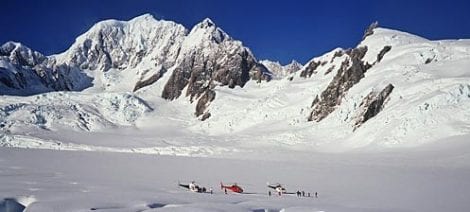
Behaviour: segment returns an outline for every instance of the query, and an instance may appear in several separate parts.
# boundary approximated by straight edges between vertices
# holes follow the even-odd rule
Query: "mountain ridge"
[[[269,69],[269,61],[258,61],[250,50],[239,41],[232,38],[209,19],[205,19],[189,30],[171,21],[160,22],[147,14],[126,22],[113,20],[98,23],[83,35],[64,53],[47,57],[28,49],[11,54],[20,44],[4,44],[0,50],[0,87],[5,94],[18,94],[13,91],[39,86],[34,97],[34,92],[22,94],[30,97],[21,98],[7,96],[0,102],[1,130],[10,134],[25,134],[20,128],[55,131],[62,129],[57,123],[70,123],[66,129],[97,132],[111,128],[130,127],[152,130],[151,126],[165,127],[153,122],[163,123],[183,129],[185,135],[195,135],[211,139],[221,136],[225,142],[233,142],[232,135],[245,146],[254,139],[258,145],[284,144],[292,147],[302,145],[324,151],[337,151],[352,148],[414,146],[451,136],[469,133],[470,114],[464,109],[470,104],[469,72],[465,70],[470,60],[470,42],[466,40],[431,41],[408,33],[382,28],[373,23],[366,31],[364,38],[356,47],[348,49],[338,48],[312,59],[295,71],[287,71],[279,64],[275,64],[278,70]],[[462,116],[456,117],[446,115],[456,111]],[[104,99],[100,104],[95,104],[97,96]],[[72,108],[71,113],[64,113],[64,108]],[[149,30],[148,25],[156,26]]]

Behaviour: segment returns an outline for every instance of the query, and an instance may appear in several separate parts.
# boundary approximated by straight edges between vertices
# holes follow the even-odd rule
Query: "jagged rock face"
[[[316,98],[312,104],[313,106],[313,110],[308,120],[311,121],[320,121],[330,114],[334,110],[337,105],[341,104],[341,100],[347,92],[353,85],[357,83],[364,77],[364,73],[371,67],[371,65],[362,61],[362,59],[365,55],[367,51],[367,46],[352,49],[344,51],[349,57],[343,61],[342,65],[333,79],[327,87],[321,94],[319,99]]]
[[[53,91],[61,91],[80,90],[84,88],[86,84],[90,84],[90,79],[85,76],[81,76],[80,71],[65,65],[56,65],[54,60],[49,59],[38,52],[34,51],[23,45],[18,43],[9,42],[0,47],[0,88],[5,87],[0,90],[0,94],[29,95]],[[74,80],[74,78],[80,78],[80,80]]]
[[[270,75],[265,67],[257,63],[255,59],[247,49],[240,46],[235,49],[231,48],[226,48],[226,45],[234,45],[232,44],[221,44],[218,49],[205,57],[201,51],[196,51],[189,57],[185,57],[183,61],[176,66],[162,93],[162,97],[170,100],[178,98],[181,94],[182,90],[187,86],[187,91],[186,96],[190,97],[191,101],[195,98],[199,97],[205,91],[207,86],[214,83],[232,88],[238,86],[243,87],[249,79],[256,80],[270,80]]]
[[[372,64],[363,60],[368,50],[368,47],[364,45],[353,49],[341,50],[336,51],[329,62],[332,63],[337,58],[347,55],[347,58],[342,63],[336,74],[325,90],[322,91],[320,95],[317,95],[312,103],[313,110],[308,118],[309,121],[316,121],[318,122],[325,118],[335,110],[336,106],[340,105],[342,99],[352,87],[360,81],[365,76],[364,73],[373,66],[381,61],[385,55],[393,48],[390,45],[384,46],[382,50],[378,53],[376,61],[372,62]],[[325,65],[319,61],[315,62],[313,59],[308,66],[302,71],[301,76],[306,77],[317,73],[316,70],[319,66]],[[378,27],[378,23],[374,21],[365,32],[363,39],[373,34],[375,29]],[[334,70],[336,66],[332,65],[325,71],[325,75],[326,75]]]
[[[186,58],[182,65],[174,69],[173,73],[170,77],[166,84],[162,93],[162,97],[169,100],[173,100],[177,98],[181,95],[181,93],[184,88],[188,83],[188,81],[191,75],[191,71],[193,67],[193,58]]]
[[[190,97],[191,102],[195,98],[197,98],[215,84],[232,88],[238,86],[243,87],[248,80],[270,80],[270,73],[263,65],[258,63],[250,51],[246,48],[242,46],[241,42],[236,41],[231,38],[211,21],[206,19],[192,29],[182,46],[180,54],[174,70],[162,93],[162,97],[170,100],[178,98],[181,94],[183,89],[187,86],[187,91],[185,95]],[[203,113],[196,112],[198,116]]]
[[[385,54],[391,50],[391,46],[385,46],[379,53],[377,56],[377,62],[380,62],[383,58]]]
[[[354,124],[354,129],[357,129],[359,127],[368,120],[372,118],[378,114],[383,108],[388,98],[392,91],[393,91],[394,87],[392,84],[388,84],[382,91],[378,93],[373,91],[371,92],[364,98],[359,106],[358,113],[356,116]]]
[[[159,80],[163,75],[163,74],[167,72],[167,71],[163,66],[159,71],[155,73],[148,78],[139,80],[136,84],[133,90],[133,92],[134,92],[144,87],[152,84]]]
[[[305,77],[303,78],[311,77],[312,75],[317,73],[316,70],[321,64],[321,62],[317,61],[311,61],[305,69],[300,73],[300,77]]]
[[[208,89],[207,89],[204,94],[200,97],[197,103],[195,115],[198,116],[205,114],[204,116],[202,119],[204,120],[210,117],[210,113],[208,112],[206,112],[206,110],[210,103],[214,100],[216,95],[215,91]],[[206,118],[204,118],[204,117],[208,117]]]
[[[340,50],[339,51],[335,51],[335,52],[330,62],[331,63],[332,63],[334,59],[338,57],[342,57],[344,55],[344,51]]]
[[[379,26],[379,24],[376,20],[375,22],[371,23],[364,33],[363,38],[363,40],[368,36],[372,35],[374,32],[373,30]]]

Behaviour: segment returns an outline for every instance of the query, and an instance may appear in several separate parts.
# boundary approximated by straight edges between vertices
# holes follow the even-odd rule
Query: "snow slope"
[[[5,199],[28,199],[27,211],[205,211],[375,211],[467,211],[470,207],[468,200],[470,186],[468,180],[469,174],[468,136],[445,141],[441,146],[429,146],[420,151],[398,151],[375,153],[312,154],[308,152],[300,152],[282,151],[277,153],[259,152],[251,159],[236,159],[160,156],[116,153],[51,151],[47,150],[17,149],[0,148],[0,210]],[[267,181],[283,183],[288,192],[303,190],[308,193],[318,192],[319,198],[305,197],[298,198],[294,195],[273,196],[268,197]],[[214,190],[214,194],[205,194],[193,193],[177,187],[178,180],[185,182],[194,180],[201,185]],[[236,182],[246,190],[247,194],[225,194],[219,188],[219,181],[226,183]],[[446,149],[448,154],[435,154],[442,151],[442,146],[449,147],[449,142],[455,147]],[[457,160],[461,163],[452,163]]]

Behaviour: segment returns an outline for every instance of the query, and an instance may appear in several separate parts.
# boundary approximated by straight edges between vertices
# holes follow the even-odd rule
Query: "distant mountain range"
[[[365,31],[363,40],[355,48],[345,49],[337,48],[302,65],[295,61],[285,66],[268,60],[258,61],[251,51],[240,42],[231,37],[208,18],[189,29],[172,21],[158,20],[147,14],[128,21],[107,20],[97,23],[88,31],[78,37],[73,45],[63,53],[46,56],[16,42],[7,42],[0,47],[0,119],[0,131],[5,135],[25,134],[25,129],[54,130],[65,128],[80,131],[96,131],[123,126],[139,126],[138,121],[145,117],[170,117],[189,131],[210,136],[242,134],[270,141],[313,142],[328,149],[373,146],[412,146],[455,135],[470,133],[470,40],[454,40],[432,41],[403,32],[378,27],[376,22]]]

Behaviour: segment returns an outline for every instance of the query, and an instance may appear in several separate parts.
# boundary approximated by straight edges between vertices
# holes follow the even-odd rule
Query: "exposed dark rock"
[[[255,80],[259,83],[261,83],[261,81],[265,81],[269,82],[273,77],[273,73],[270,72],[263,64],[257,63],[256,63],[252,69],[251,73],[250,75],[251,79]]]
[[[202,93],[206,91],[206,87],[209,83],[216,82],[222,86],[227,86],[234,89],[237,86],[243,87],[249,79],[260,81],[265,80],[269,81],[272,78],[270,72],[261,64],[259,64],[246,48],[241,48],[240,51],[232,51],[228,49],[223,49],[213,55],[206,57],[203,56],[202,52],[197,51],[193,53],[191,57],[187,57],[180,63],[177,66],[169,80],[165,86],[162,95],[163,98],[172,100],[177,98],[181,95],[181,91],[188,85],[186,96],[190,96],[191,102],[194,98],[198,98]]]
[[[210,86],[213,84],[211,80],[212,73],[213,71],[213,66],[216,64],[212,64],[211,61],[200,61],[202,62],[197,62],[193,67],[190,78],[188,82],[188,87],[187,91],[186,96],[190,96],[190,100],[192,103],[194,98],[198,98],[200,94],[201,94],[207,90],[209,85]]]
[[[393,91],[394,87],[392,84],[388,84],[382,91],[378,93],[373,91],[371,92],[364,98],[359,106],[359,110],[358,114],[355,119],[354,128],[354,130],[361,126],[364,123],[375,116],[383,109],[384,105],[392,91]]]
[[[390,51],[392,47],[390,46],[384,46],[384,47],[379,53],[377,56],[377,62],[380,62],[386,53]]]
[[[333,65],[326,70],[324,75],[326,75],[330,73],[330,72],[334,70],[335,66],[336,65]]]
[[[432,62],[434,60],[431,58],[427,58],[425,62],[425,64],[428,64]]]
[[[170,77],[165,86],[162,93],[162,97],[169,100],[173,100],[179,97],[181,94],[182,89],[188,84],[189,79],[191,75],[192,61],[188,61],[185,65],[181,67],[177,67],[173,72],[173,73]]]
[[[243,87],[250,78],[250,74],[251,68],[255,67],[255,60],[249,55],[248,51],[244,50],[238,54],[231,54],[228,52],[219,56],[222,57],[226,56],[228,59],[212,67],[215,73],[214,76],[214,80],[219,82],[223,85],[227,85],[231,88],[238,86]],[[256,71],[251,74],[255,75]]]
[[[335,110],[335,107],[341,103],[341,100],[350,88],[357,83],[364,77],[364,73],[371,67],[371,65],[362,61],[362,59],[367,51],[367,46],[351,49],[345,52],[349,57],[342,64],[337,73],[333,79],[327,87],[321,94],[319,100],[315,99],[312,112],[307,120],[314,121],[320,121],[326,117]]]
[[[204,121],[211,117],[211,113],[209,112],[207,112],[203,114],[201,118],[201,121]]]
[[[138,81],[135,86],[133,90],[133,92],[134,92],[142,88],[150,85],[154,83],[160,79],[166,71],[166,69],[162,67],[158,72],[154,74],[150,77],[144,80]]]
[[[318,103],[319,101],[319,97],[317,94],[313,101],[311,105],[311,107],[312,107]]]
[[[376,22],[371,23],[364,33],[363,38],[363,40],[368,36],[372,35],[374,33],[374,29],[378,27],[379,25],[378,21],[374,21]]]
[[[331,60],[330,61],[331,64],[333,62],[335,58],[340,57],[342,57],[344,55],[344,51],[340,50],[339,50],[335,52]]]
[[[198,116],[202,115],[206,110],[210,103],[214,100],[216,95],[215,91],[209,89],[205,91],[205,92],[199,99],[196,106],[196,110],[195,115]]]
[[[320,67],[320,62],[311,61],[305,69],[300,73],[300,77],[305,77],[303,78],[311,77],[312,74],[316,74],[317,73],[316,70],[318,67],[319,65]]]

